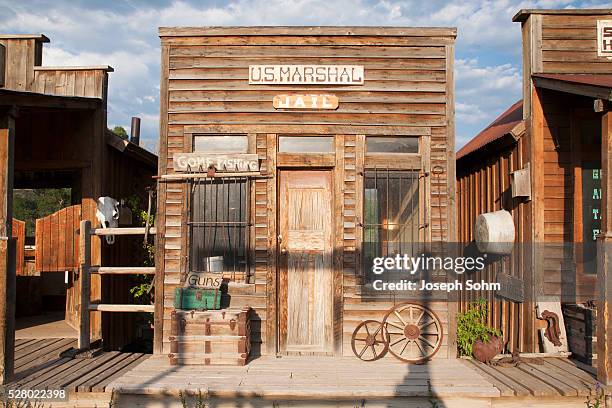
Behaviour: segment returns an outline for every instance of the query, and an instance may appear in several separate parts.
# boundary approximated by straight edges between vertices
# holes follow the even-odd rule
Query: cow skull
[[[103,197],[99,197],[97,201],[97,206],[96,217],[101,224],[102,228],[118,228],[119,213],[118,206],[119,202],[111,197],[105,196]],[[115,235],[107,235],[105,237],[107,244],[112,245],[115,241]]]

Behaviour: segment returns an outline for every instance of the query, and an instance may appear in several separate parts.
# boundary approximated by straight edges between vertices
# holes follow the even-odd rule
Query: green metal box
[[[176,288],[175,291],[174,305],[175,309],[190,310],[216,310],[221,309],[221,292],[217,289],[185,288]]]

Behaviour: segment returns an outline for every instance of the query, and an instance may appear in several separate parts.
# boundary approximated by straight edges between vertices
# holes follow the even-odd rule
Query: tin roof
[[[512,132],[513,129],[523,122],[523,101],[519,100],[497,118],[486,128],[482,131],[459,150],[456,155],[457,160],[458,160],[474,152]]]
[[[612,100],[612,74],[534,74],[533,78],[535,85],[539,87],[564,92],[597,98],[608,100]]]

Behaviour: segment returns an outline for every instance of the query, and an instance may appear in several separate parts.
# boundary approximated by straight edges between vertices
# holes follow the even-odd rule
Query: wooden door
[[[279,193],[279,256],[280,278],[279,296],[280,304],[280,350],[285,353],[308,354],[327,354],[333,352],[333,272],[332,261],[333,257],[332,180],[330,171],[309,171],[293,170],[280,172]]]

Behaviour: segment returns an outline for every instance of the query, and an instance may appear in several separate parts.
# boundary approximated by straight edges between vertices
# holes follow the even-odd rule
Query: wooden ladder
[[[119,275],[134,274],[140,274],[155,275],[155,267],[108,267],[91,265],[91,236],[123,235],[144,235],[147,228],[143,227],[123,228],[92,228],[90,220],[81,220],[79,234],[79,253],[80,289],[80,315],[78,349],[90,349],[90,311],[113,312],[149,312],[154,313],[155,305],[119,304],[113,304],[91,303],[90,295],[91,285],[91,274]],[[156,227],[148,227],[148,234],[156,234]]]

